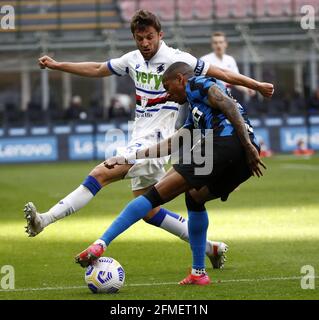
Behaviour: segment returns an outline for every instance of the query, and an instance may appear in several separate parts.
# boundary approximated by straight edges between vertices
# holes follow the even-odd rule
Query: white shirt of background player
[[[215,66],[219,67],[223,69],[229,70],[235,73],[240,73],[236,62],[234,58],[226,53],[226,51],[228,44],[224,33],[220,32],[215,32],[212,36],[212,40],[211,44],[213,52],[206,55],[201,58],[202,60]],[[238,90],[251,96],[255,95],[255,91],[241,86],[235,86]],[[230,84],[225,83],[229,88]]]

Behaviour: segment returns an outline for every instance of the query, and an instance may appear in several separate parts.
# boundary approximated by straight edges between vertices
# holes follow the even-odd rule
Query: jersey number
[[[200,127],[199,125],[203,115],[203,111],[202,113],[198,108],[199,107],[195,107],[192,111],[193,119],[195,128],[199,128]]]

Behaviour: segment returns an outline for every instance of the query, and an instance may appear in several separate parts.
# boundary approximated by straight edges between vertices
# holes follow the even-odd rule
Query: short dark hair
[[[226,40],[226,34],[224,32],[220,31],[217,31],[213,33],[212,36],[213,37],[224,37]]]
[[[154,14],[146,10],[138,10],[134,15],[132,18],[131,23],[131,31],[134,36],[134,34],[136,30],[142,31],[146,29],[148,27],[154,27],[155,30],[159,33],[162,29],[160,21],[158,17]]]
[[[186,63],[184,62],[176,62],[174,63],[168,67],[168,69],[164,72],[163,79],[167,80],[168,79],[175,78],[178,73],[180,73],[189,77],[195,76],[194,75],[194,71],[192,67]]]

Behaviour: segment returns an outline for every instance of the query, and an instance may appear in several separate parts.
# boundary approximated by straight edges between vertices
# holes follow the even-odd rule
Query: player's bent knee
[[[157,207],[155,208],[154,208],[150,211],[148,213],[143,219],[145,221],[147,221],[152,218],[159,212],[160,208],[161,207]]]
[[[97,166],[91,171],[89,175],[94,177],[101,185],[105,185],[108,182],[109,176],[107,173],[108,170],[104,167],[103,168],[99,165],[100,166]]]
[[[185,195],[185,199],[186,205],[188,210],[198,212],[205,211],[206,209],[204,204],[206,204],[201,199],[194,194],[189,193],[191,192],[186,192]]]
[[[153,210],[157,207],[158,207],[162,204],[164,204],[164,202],[161,197],[156,188],[154,186],[142,196],[146,197],[149,200],[152,205]]]

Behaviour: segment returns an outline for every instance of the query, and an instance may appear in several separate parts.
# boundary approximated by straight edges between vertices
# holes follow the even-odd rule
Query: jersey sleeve
[[[190,65],[193,69],[196,76],[205,75],[206,75],[207,72],[209,67],[209,63],[206,62],[201,59],[196,58],[192,55],[186,52],[181,51],[177,49],[173,57],[173,62],[171,63],[180,62],[184,62]]]
[[[209,64],[210,64],[210,61],[211,59],[209,54],[205,54],[207,55],[202,56],[200,59]]]
[[[206,104],[208,104],[208,92],[211,86],[215,85],[217,86],[216,82],[211,78],[203,77],[194,77],[190,79],[189,86],[188,99],[189,101],[198,102],[202,102]]]
[[[119,58],[111,59],[110,60],[106,62],[106,64],[109,70],[114,74],[118,76],[122,76],[128,74],[129,70],[128,67],[129,53],[124,55]]]

